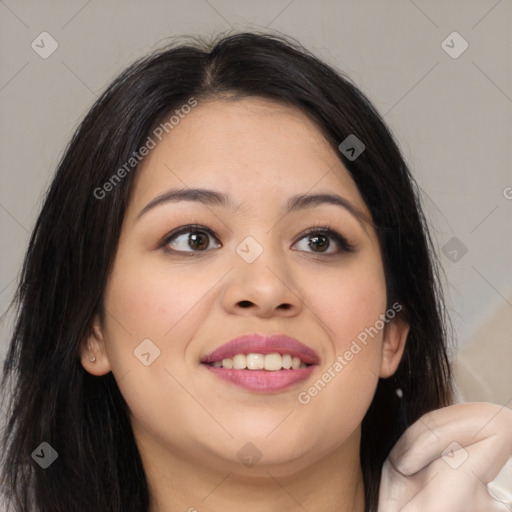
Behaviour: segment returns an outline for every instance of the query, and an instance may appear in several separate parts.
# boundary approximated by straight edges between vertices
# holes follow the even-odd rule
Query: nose
[[[223,304],[225,310],[232,314],[263,317],[268,318],[275,316],[288,317],[299,314],[302,309],[302,302],[296,283],[296,279],[286,264],[283,256],[276,251],[264,250],[262,254],[250,264],[237,256],[234,262],[234,267],[227,277],[228,281],[224,291]]]

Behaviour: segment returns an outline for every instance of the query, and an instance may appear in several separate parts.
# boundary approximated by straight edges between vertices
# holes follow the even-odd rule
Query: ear
[[[93,323],[91,327],[91,331],[88,336],[83,342],[81,348],[81,363],[85,370],[90,373],[97,376],[101,376],[111,371],[111,366],[105,348],[105,344],[102,325],[98,314],[93,318]],[[90,360],[94,357],[95,361]]]
[[[386,325],[386,329],[384,330],[382,350],[382,359],[380,373],[380,377],[385,378],[392,376],[395,372],[401,360],[410,328],[409,323],[401,316],[396,316]]]

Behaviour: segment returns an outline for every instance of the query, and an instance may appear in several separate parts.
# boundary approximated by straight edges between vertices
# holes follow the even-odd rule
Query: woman
[[[17,296],[19,314],[3,376],[15,378],[15,391],[5,437],[5,488],[12,492],[20,510],[97,511],[232,510],[299,510],[376,511],[383,464],[405,429],[425,414],[453,403],[442,301],[430,242],[412,178],[389,131],[367,99],[349,81],[291,41],[273,36],[244,33],[223,38],[211,47],[189,44],[167,48],[132,65],[111,84],[82,122],[63,157],[30,241]]]

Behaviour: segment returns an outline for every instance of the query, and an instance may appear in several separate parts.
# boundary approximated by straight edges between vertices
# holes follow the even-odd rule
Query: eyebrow
[[[172,189],[152,199],[139,213],[135,219],[138,219],[151,209],[163,204],[183,201],[196,202],[209,206],[213,206],[231,208],[235,213],[242,205],[235,205],[228,195],[218,191],[201,188],[189,188],[185,189]],[[369,218],[348,200],[336,194],[324,193],[318,194],[300,194],[290,197],[284,207],[284,214],[315,207],[324,204],[330,204],[342,207],[354,216],[364,227],[364,223],[373,224]]]

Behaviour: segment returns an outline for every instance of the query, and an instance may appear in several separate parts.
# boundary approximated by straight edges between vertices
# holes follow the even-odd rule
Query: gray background
[[[26,1],[0,0],[0,117],[1,149],[0,223],[1,237],[0,308],[3,313],[11,299],[28,238],[41,204],[42,194],[77,123],[114,76],[135,59],[164,44],[168,37],[184,34],[208,36],[234,28],[275,30],[292,36],[324,60],[347,73],[370,98],[394,132],[422,190],[425,207],[446,275],[447,300],[460,347],[454,362],[461,399],[490,401],[512,406],[512,354],[511,331],[512,285],[512,229],[511,121],[512,109],[512,4],[511,0],[449,1],[317,1],[291,0],[257,2],[224,0],[161,1]],[[455,59],[443,49],[442,42],[456,30],[468,44],[468,49]],[[58,43],[58,49],[45,60],[30,46],[33,41],[42,46],[40,34],[46,30]],[[0,356],[5,353],[12,315],[1,326]],[[461,41],[452,37],[446,40],[452,52],[462,49]]]

